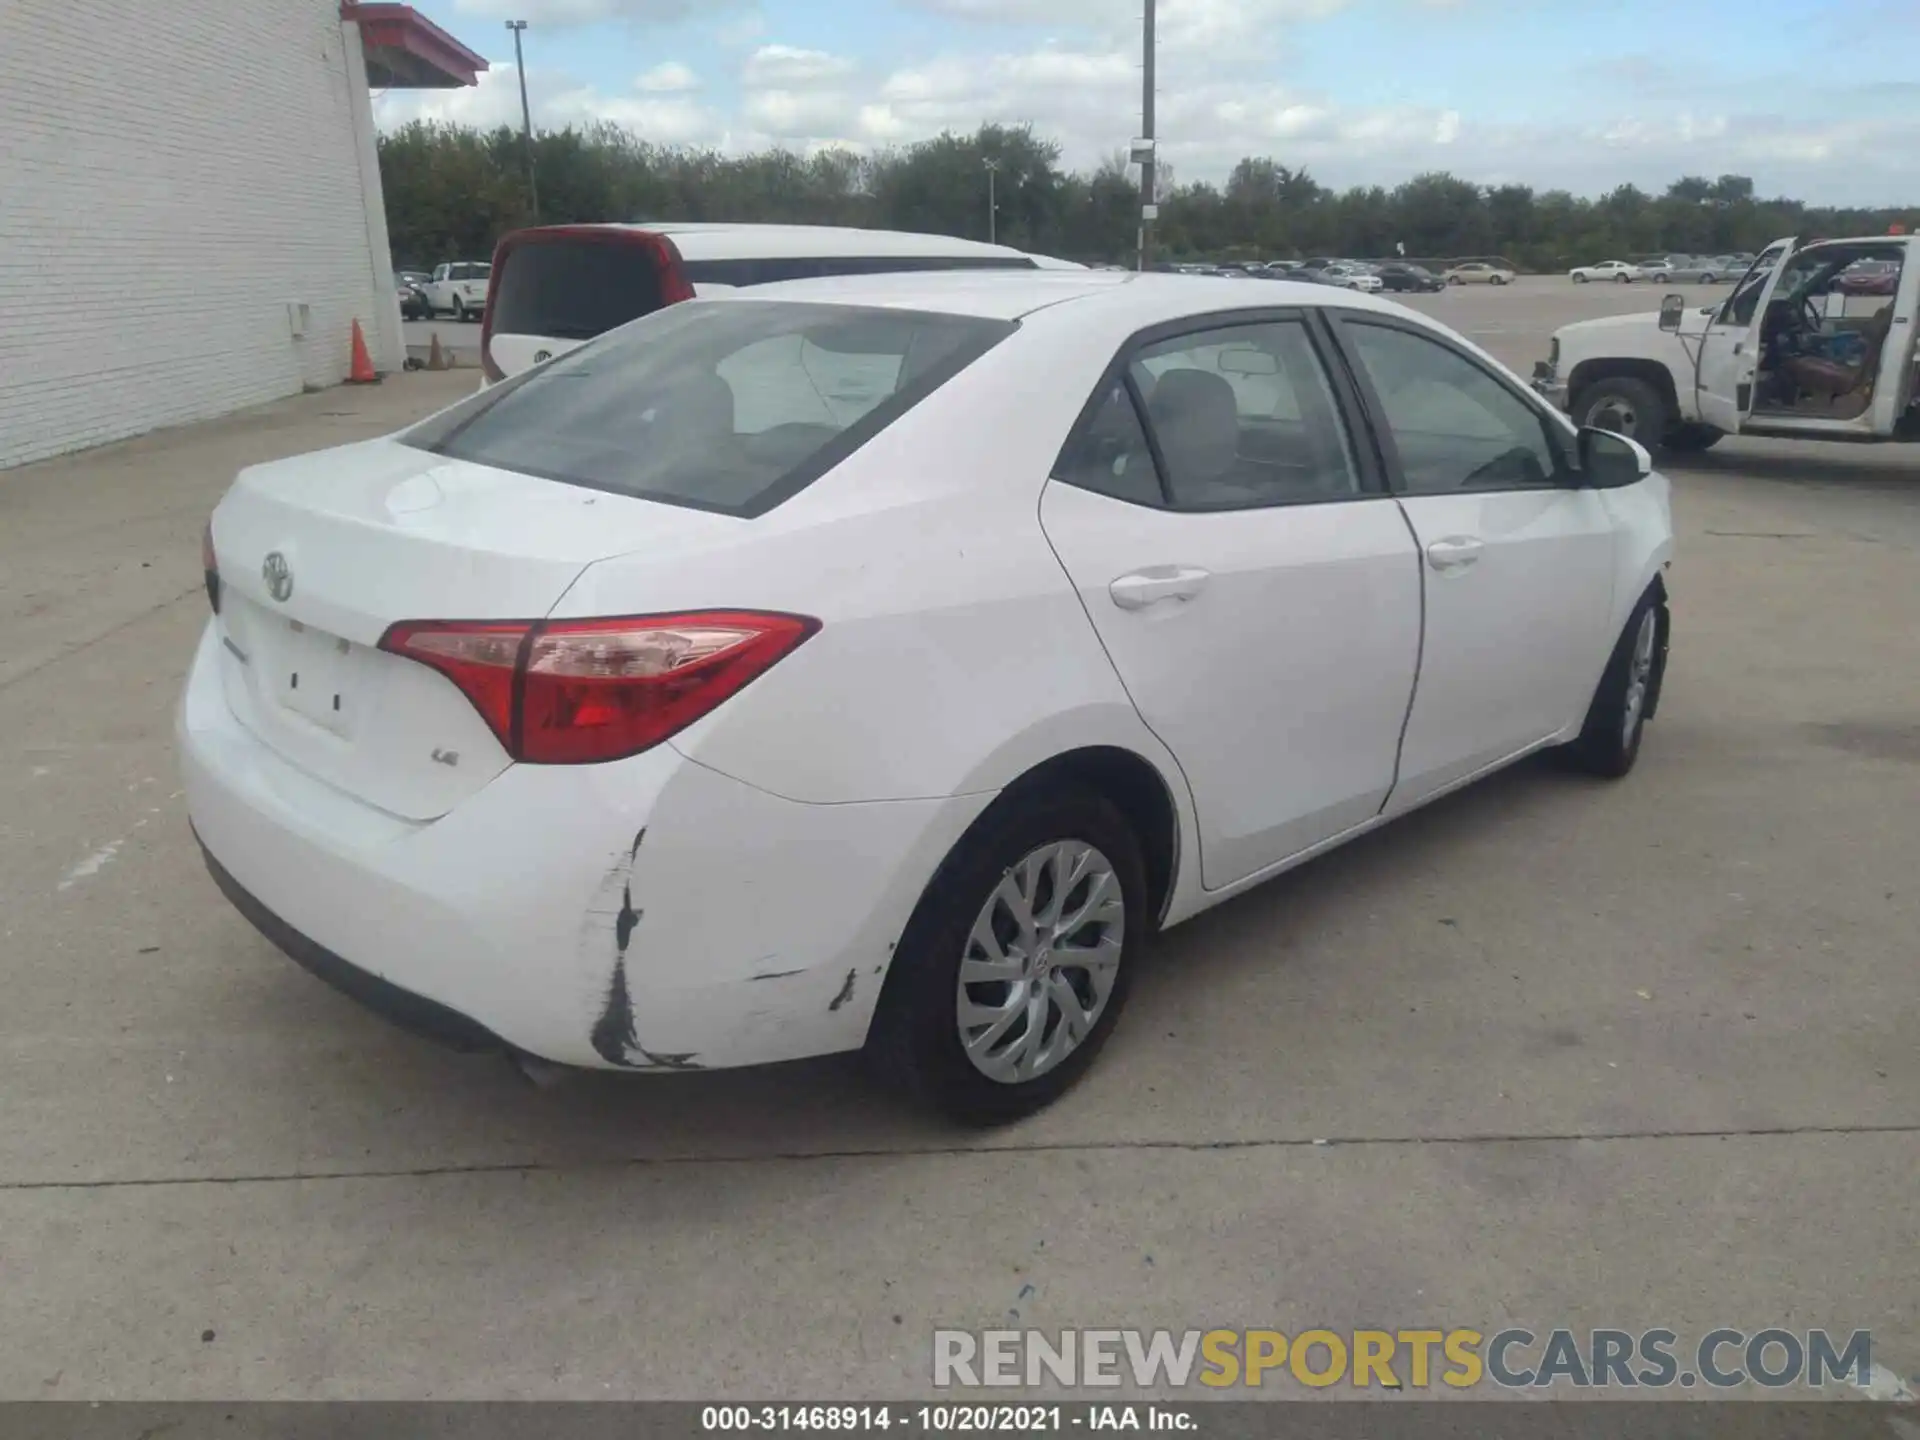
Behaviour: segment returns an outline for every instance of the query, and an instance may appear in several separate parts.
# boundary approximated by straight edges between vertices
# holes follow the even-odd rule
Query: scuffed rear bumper
[[[502,1046],[560,1064],[613,1069],[686,1069],[761,1064],[860,1047],[896,940],[939,862],[991,796],[833,805],[799,804],[689,761],[668,743],[628,760],[597,766],[512,766],[445,816],[422,824],[393,817],[294,768],[235,719],[217,677],[215,631],[208,627],[178,714],[178,740],[189,815],[220,889],[255,926],[311,972],[407,1027],[468,1048]]]

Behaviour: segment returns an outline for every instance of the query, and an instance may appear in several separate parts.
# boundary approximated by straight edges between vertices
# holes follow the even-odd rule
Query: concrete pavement
[[[1914,965],[1920,714],[1920,477],[1901,453],[1726,446],[1676,474],[1681,535],[1672,677],[1637,772],[1619,786],[1581,782],[1529,764],[1173,931],[1142,974],[1131,1012],[1087,1084],[1035,1121],[988,1136],[952,1133],[866,1089],[848,1064],[528,1087],[498,1061],[450,1055],[396,1033],[292,967],[224,905],[199,866],[173,780],[169,710],[203,610],[196,539],[238,463],[373,433],[467,393],[472,372],[332,392],[0,476],[0,1114],[0,1398],[896,1397],[925,1393],[935,1326],[1622,1326],[1873,1329],[1876,1360],[1905,1376],[1920,1371],[1920,1001]],[[1431,297],[1462,329],[1508,327],[1504,358],[1525,364],[1556,320],[1518,289]]]

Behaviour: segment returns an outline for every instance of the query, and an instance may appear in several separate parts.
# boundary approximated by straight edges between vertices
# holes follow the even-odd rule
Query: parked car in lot
[[[431,315],[446,314],[458,321],[479,320],[487,307],[492,266],[485,262],[448,262],[437,266],[428,282],[422,288]]]
[[[1895,294],[1899,271],[1899,265],[1885,260],[1862,260],[1850,265],[1837,276],[1835,284],[1839,291],[1849,296],[1891,296]]]
[[[1588,283],[1598,281],[1609,281],[1619,283],[1631,283],[1646,278],[1642,268],[1630,262],[1615,260],[1609,260],[1590,265],[1578,266],[1569,271],[1569,279],[1575,283]]]
[[[1920,361],[1914,336],[1920,320],[1920,260],[1913,237],[1880,236],[1802,244],[1792,238],[1775,242],[1718,304],[1691,307],[1680,293],[1667,296],[1659,311],[1585,321],[1563,327],[1552,337],[1547,358],[1535,365],[1535,386],[1582,424],[1619,429],[1649,448],[1702,451],[1729,434],[1884,443],[1920,442]],[[1893,277],[1879,306],[1849,305],[1845,277],[1871,267]]]
[[[1341,287],[1365,293],[1377,293],[1385,287],[1382,278],[1369,267],[1357,262],[1340,261],[1320,268],[1318,274],[1323,283],[1331,283]]]
[[[1607,777],[1630,770],[1659,699],[1668,640],[1669,487],[1630,440],[1574,427],[1484,352],[1427,318],[1362,294],[1272,293],[1225,279],[1057,273],[873,275],[771,286],[669,306],[397,434],[245,469],[211,517],[204,561],[211,607],[178,714],[188,813],[214,878],[239,911],[296,960],[362,1001],[443,1038],[567,1065],[640,1072],[738,1066],[863,1047],[890,1082],[969,1122],[1004,1121],[1048,1103],[1083,1072],[1112,1032],[1152,934],[1523,756],[1547,749]]]
[[[427,319],[431,317],[431,310],[423,291],[418,285],[404,279],[396,278],[396,294],[403,320]]]
[[[1400,262],[1389,262],[1379,266],[1376,271],[1385,291],[1418,293],[1439,291],[1445,289],[1445,281],[1422,266]]]
[[[790,280],[899,271],[1056,269],[1063,264],[1008,247],[936,235],[819,226],[680,222],[639,225],[599,224],[531,228],[506,235],[496,248],[494,298],[486,313],[481,346],[483,385],[508,378],[628,322],[685,299]]]
[[[1484,284],[1499,286],[1510,284],[1516,279],[1516,272],[1509,268],[1486,262],[1468,262],[1451,268],[1444,272],[1442,279],[1449,285]]]

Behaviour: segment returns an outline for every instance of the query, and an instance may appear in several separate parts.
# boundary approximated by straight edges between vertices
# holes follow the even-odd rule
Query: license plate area
[[[366,651],[346,640],[314,629],[296,621],[283,621],[284,629],[263,659],[274,668],[267,677],[269,693],[282,709],[345,739],[353,734],[355,682]]]

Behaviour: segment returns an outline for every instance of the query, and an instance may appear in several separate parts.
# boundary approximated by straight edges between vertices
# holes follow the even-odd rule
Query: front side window
[[[1332,500],[1354,496],[1360,489],[1358,474],[1328,380],[1302,321],[1286,320],[1203,331],[1158,342],[1140,351],[1129,367],[1166,468],[1166,483],[1172,504],[1182,509],[1224,509]]]
[[[1383,421],[1399,457],[1408,494],[1439,494],[1546,486],[1564,483],[1566,464],[1560,447],[1550,438],[1544,417],[1482,366],[1437,341],[1402,329],[1368,322],[1347,321],[1346,332],[1379,401]]]
[[[592,488],[744,516],[761,514],[839,462],[1015,329],[1011,323],[964,316],[849,306],[770,302],[694,301],[668,307],[539,368],[477,408],[460,407],[417,427],[401,438],[436,454]]]

